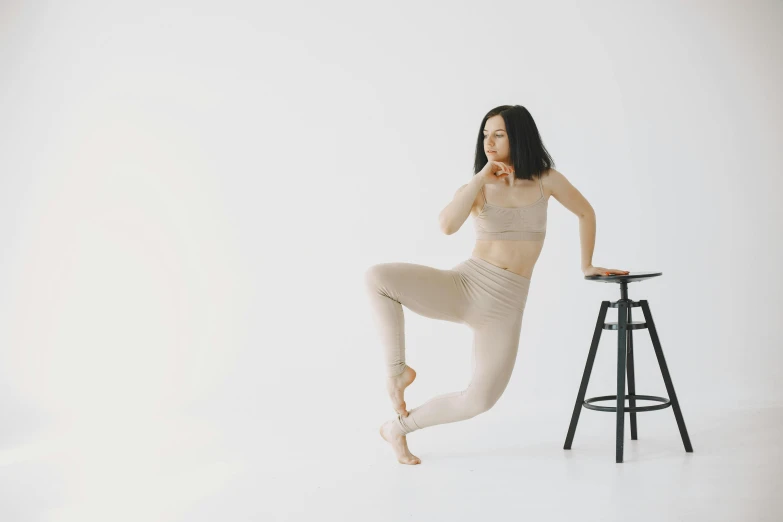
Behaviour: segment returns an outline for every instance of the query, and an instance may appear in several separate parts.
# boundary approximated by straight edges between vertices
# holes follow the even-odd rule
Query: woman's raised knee
[[[367,268],[364,273],[364,280],[366,285],[372,287],[376,287],[386,282],[391,275],[393,277],[394,263],[378,263]]]
[[[365,270],[364,275],[364,282],[366,286],[372,287],[376,286],[383,276],[384,270],[383,263],[379,264],[372,265]]]

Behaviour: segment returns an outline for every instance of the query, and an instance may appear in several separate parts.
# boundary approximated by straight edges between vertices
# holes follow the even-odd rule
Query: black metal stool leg
[[[586,391],[590,376],[606,317],[609,301],[602,301],[599,312],[588,356],[573,412],[564,446],[564,449],[571,449],[573,440],[579,417],[581,412]]]
[[[691,444],[674,388],[663,353],[657,331],[654,324],[649,305],[647,300],[640,300],[640,302],[647,326],[658,361],[669,397],[681,435],[686,452],[693,452]]]
[[[633,330],[627,330],[628,341],[627,362],[628,392],[629,396],[630,415],[631,440],[637,440],[637,424],[636,411],[633,410],[636,407],[635,390],[634,361],[633,356]],[[628,306],[628,323],[632,322],[632,307]]]
[[[621,299],[618,303],[618,342],[617,383],[616,408],[616,463],[623,463],[624,436],[625,379],[626,371],[626,359],[627,341],[626,337],[627,327],[627,306],[626,301]]]

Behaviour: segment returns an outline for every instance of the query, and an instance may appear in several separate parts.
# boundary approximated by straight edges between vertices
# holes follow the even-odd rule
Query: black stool
[[[582,407],[599,411],[616,412],[616,463],[623,463],[624,431],[624,415],[626,411],[630,413],[631,439],[637,441],[636,412],[657,410],[672,406],[686,452],[693,452],[691,444],[653,320],[647,300],[635,301],[628,299],[627,286],[629,282],[636,282],[662,275],[660,272],[632,272],[625,275],[593,276],[585,276],[586,280],[620,284],[621,297],[617,302],[602,301],[579,391],[577,397],[565,443],[564,449],[570,449]],[[635,394],[632,330],[648,328],[669,398]],[[618,330],[617,394],[584,399],[601,334],[603,329]],[[618,308],[618,323],[604,323],[608,307]],[[641,306],[645,321],[632,321],[631,308]],[[663,404],[636,407],[636,399],[642,399],[661,402]],[[616,407],[596,406],[592,402],[616,399]],[[628,394],[625,393],[625,378],[626,370],[628,377]],[[625,406],[625,397],[629,399],[630,407]]]

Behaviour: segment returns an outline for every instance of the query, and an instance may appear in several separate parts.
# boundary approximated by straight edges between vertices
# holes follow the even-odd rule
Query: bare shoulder
[[[548,169],[548,175],[543,178],[543,185],[548,188],[548,192],[567,209],[578,216],[582,216],[594,213],[594,209],[589,202],[573,184],[560,172],[554,169]]]
[[[571,187],[571,183],[565,176],[563,173],[556,169],[547,169],[541,179],[541,182],[546,192],[547,196],[553,196],[559,200],[559,196],[568,191]]]
[[[564,184],[568,182],[564,175],[554,168],[550,168],[542,173],[542,185],[547,196],[558,194],[558,188],[562,188]]]

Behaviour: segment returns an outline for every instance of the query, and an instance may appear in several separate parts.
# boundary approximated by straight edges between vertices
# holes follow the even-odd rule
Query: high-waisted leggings
[[[395,262],[372,265],[365,271],[365,282],[371,304],[371,312],[378,330],[384,356],[386,375],[390,377],[401,374],[405,369],[405,343],[403,306],[422,316],[468,325],[473,332],[473,374],[467,389],[437,396],[410,410],[408,417],[397,414],[397,423],[405,434],[430,426],[469,419],[491,408],[503,393],[510,379],[517,355],[523,315],[531,280],[525,277],[492,264],[476,256],[471,257],[448,270],[413,263]]]

